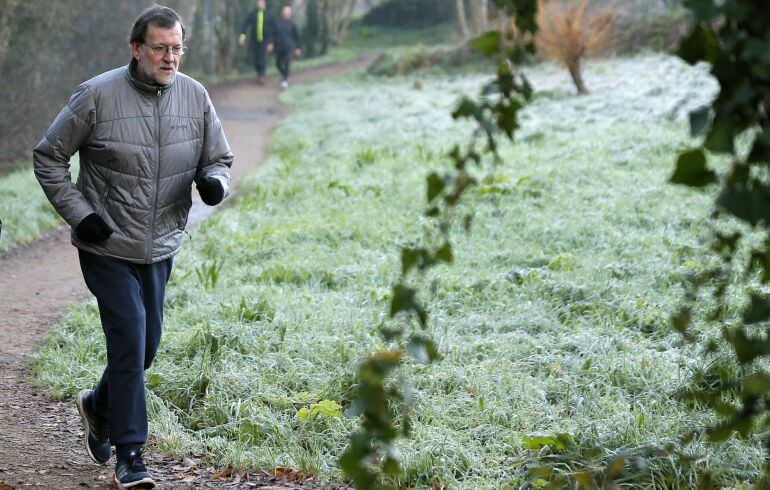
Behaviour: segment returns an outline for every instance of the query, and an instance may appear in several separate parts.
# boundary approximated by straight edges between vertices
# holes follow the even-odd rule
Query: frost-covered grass
[[[444,360],[429,366],[408,364],[405,375],[415,387],[416,415],[412,437],[399,443],[406,472],[402,484],[419,487],[481,488],[520,487],[539,452],[526,448],[525,436],[567,433],[581,446],[598,446],[606,453],[668,442],[709,420],[707,413],[676,398],[699,363],[697,355],[669,328],[668,319],[680,298],[682,276],[703,264],[702,235],[711,197],[666,183],[678,150],[689,146],[686,112],[711,98],[717,88],[701,68],[690,68],[668,56],[646,56],[590,63],[585,74],[593,94],[576,98],[563,70],[545,64],[529,70],[535,86],[542,89],[526,112],[518,144],[503,146],[505,160],[491,183],[474,192],[461,211],[474,213],[472,232],[456,235],[455,264],[436,271],[437,289],[430,299],[431,333],[438,343]],[[208,454],[220,464],[260,468],[295,467],[331,478],[341,477],[335,464],[356,421],[343,416],[358,358],[383,346],[376,329],[386,316],[390,284],[397,277],[399,248],[421,237],[424,176],[447,161],[441,157],[455,141],[466,141],[470,126],[450,120],[449,113],[459,94],[478,90],[482,76],[424,77],[419,91],[411,78],[382,81],[356,76],[291,89],[284,96],[296,109],[274,134],[269,164],[242,185],[242,200],[204,223],[178,257],[168,293],[164,338],[156,364],[147,374],[155,445],[165,450]],[[61,398],[95,382],[105,361],[104,344],[94,301],[75,306],[37,359],[37,382]],[[754,479],[763,460],[760,444],[749,441],[715,446],[693,443],[700,467],[709,467],[726,486]],[[627,483],[651,488],[690,488],[692,475],[665,458],[628,472]]]
[[[44,233],[57,227],[63,223],[46,198],[31,168],[22,168],[0,177],[0,219],[3,223],[2,234],[0,238],[0,254],[15,246],[26,244],[40,238]],[[71,160],[73,179],[77,177],[78,162],[77,155]]]

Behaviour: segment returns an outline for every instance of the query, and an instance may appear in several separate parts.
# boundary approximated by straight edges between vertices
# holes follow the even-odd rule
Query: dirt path
[[[69,244],[68,229],[59,229],[30,246],[10,251],[0,258],[0,428],[0,490],[33,486],[45,488],[111,488],[114,457],[109,466],[97,466],[90,461],[82,448],[80,423],[73,403],[50,403],[40,392],[29,385],[28,359],[45,339],[51,326],[71,303],[86,296],[87,292],[78,265],[76,249]],[[265,158],[265,151],[272,129],[288,113],[288,109],[276,100],[278,94],[277,81],[271,78],[267,86],[259,87],[252,81],[229,83],[212,89],[211,94],[236,158],[232,171],[234,182],[255,170]],[[150,454],[148,462],[162,488],[251,487],[293,488],[293,482],[263,475],[250,478],[248,484],[238,483],[242,478],[209,478],[213,469],[197,468],[197,461]],[[326,66],[297,73],[292,83],[307,83],[363,66],[367,60],[363,59],[352,63]],[[193,192],[196,199],[190,218],[192,226],[214,212],[199,201],[197,193]]]

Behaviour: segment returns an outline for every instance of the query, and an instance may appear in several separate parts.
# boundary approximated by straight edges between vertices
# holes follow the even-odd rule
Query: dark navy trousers
[[[97,299],[107,350],[107,366],[95,389],[92,407],[97,416],[108,422],[110,442],[118,448],[141,445],[146,442],[148,433],[144,385],[144,370],[148,369],[155,358],[161,337],[165,291],[172,269],[172,258],[153,264],[141,265],[93,254],[79,250],[80,265],[87,286]]]
[[[293,50],[276,50],[276,65],[281,75],[283,80],[288,80],[290,73],[292,58],[293,54]]]
[[[253,45],[254,53],[254,60],[255,66],[258,76],[264,76],[266,72],[267,64],[267,42],[257,42]]]

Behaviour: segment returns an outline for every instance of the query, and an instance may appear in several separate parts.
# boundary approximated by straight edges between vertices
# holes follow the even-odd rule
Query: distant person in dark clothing
[[[288,88],[288,80],[290,73],[291,62],[293,57],[301,55],[299,31],[295,23],[291,20],[292,16],[292,8],[289,6],[284,6],[282,10],[281,18],[275,21],[273,25],[273,37],[275,45],[276,61],[277,66],[282,76],[281,88]]]
[[[267,64],[267,56],[273,49],[273,32],[274,18],[266,9],[266,0],[256,0],[256,7],[249,15],[243,25],[239,39],[239,45],[244,46],[248,38],[250,48],[253,52],[255,67],[257,72],[259,85],[263,85],[265,81],[265,75]]]

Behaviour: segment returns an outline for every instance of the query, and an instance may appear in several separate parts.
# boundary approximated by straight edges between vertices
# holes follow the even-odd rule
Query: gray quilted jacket
[[[135,64],[134,60],[129,65],[105,73],[81,84],[33,151],[35,174],[50,202],[72,228],[71,238],[73,245],[85,251],[141,264],[155,263],[174,255],[180,248],[191,202],[192,183],[204,176],[217,177],[229,182],[233,156],[208,94],[201,84],[178,72],[172,84],[162,87],[146,85],[133,76]],[[82,219],[95,211],[114,231],[110,238],[101,243],[84,243],[73,232]],[[71,182],[68,159],[77,151],[80,156],[80,170],[76,185]]]

